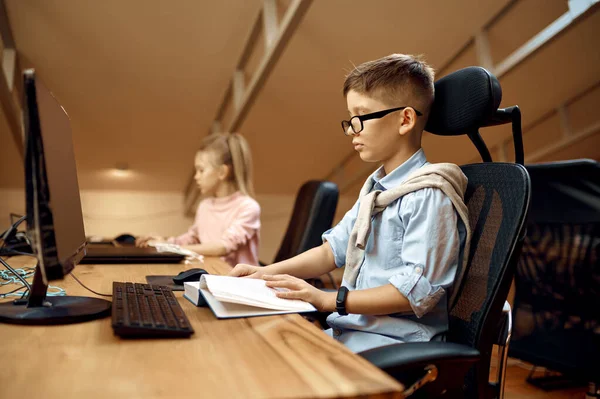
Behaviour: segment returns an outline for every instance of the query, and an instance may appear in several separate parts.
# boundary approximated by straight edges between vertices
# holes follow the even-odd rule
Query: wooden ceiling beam
[[[499,78],[507,73],[557,37],[571,27],[575,25],[578,20],[584,17],[595,9],[599,4],[600,0],[569,0],[569,10],[537,34],[495,66],[492,72]]]

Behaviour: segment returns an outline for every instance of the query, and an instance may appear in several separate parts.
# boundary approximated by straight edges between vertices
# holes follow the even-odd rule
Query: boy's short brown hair
[[[366,62],[354,68],[346,77],[343,88],[343,95],[347,95],[349,91],[353,90],[359,93],[372,95],[397,106],[413,106],[423,113],[428,114],[434,98],[434,70],[419,56],[399,54],[392,54],[376,60]],[[411,101],[415,104],[395,104],[399,101]]]

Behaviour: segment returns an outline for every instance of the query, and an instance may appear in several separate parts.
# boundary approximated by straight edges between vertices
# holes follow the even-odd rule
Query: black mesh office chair
[[[468,207],[472,238],[468,262],[461,281],[455,281],[453,292],[457,292],[456,300],[449,304],[449,331],[439,341],[397,344],[362,352],[361,355],[409,387],[405,395],[414,393],[415,397],[449,397],[486,398],[502,396],[503,379],[499,384],[489,384],[489,377],[492,347],[502,338],[508,338],[503,310],[520,252],[525,229],[525,221],[531,189],[528,173],[523,166],[523,150],[519,107],[498,109],[501,99],[501,89],[498,80],[483,68],[469,67],[450,74],[435,83],[436,98],[426,130],[437,135],[454,135],[467,134],[479,151],[485,163],[461,166],[469,180],[465,200]],[[517,163],[492,163],[490,154],[479,133],[478,128],[512,122]]]
[[[529,382],[544,389],[557,388],[577,382],[590,384],[590,393],[597,393],[600,388],[600,163],[592,160],[575,160],[527,166],[532,182],[532,196],[526,235],[515,278],[515,296],[513,308],[514,329],[509,352],[510,356],[559,372],[562,376],[553,375],[535,378],[528,377]]]
[[[290,258],[322,244],[321,235],[331,227],[335,214],[339,195],[339,191],[337,185],[328,181],[316,181],[312,180],[303,184],[297,194],[291,218],[279,249],[275,257],[274,262],[282,261]]]

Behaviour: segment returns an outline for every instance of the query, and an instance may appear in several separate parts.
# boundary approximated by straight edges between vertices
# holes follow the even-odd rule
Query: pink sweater
[[[254,199],[239,192],[237,192],[229,196],[209,198],[200,202],[195,218],[195,222],[186,233],[177,237],[171,237],[167,241],[180,245],[191,245],[206,242],[221,242],[229,253],[222,258],[234,267],[237,263],[244,263],[252,265],[258,265],[258,256],[260,221],[260,206]]]

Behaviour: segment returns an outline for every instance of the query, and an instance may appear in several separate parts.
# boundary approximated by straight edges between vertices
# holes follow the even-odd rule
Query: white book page
[[[265,280],[213,275],[202,275],[201,280],[201,285],[205,285],[214,297],[222,301],[279,310],[306,310],[311,311],[316,310],[311,304],[300,300],[278,298],[275,294],[276,290],[265,286]]]

